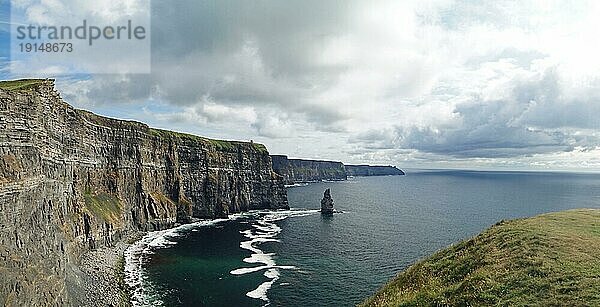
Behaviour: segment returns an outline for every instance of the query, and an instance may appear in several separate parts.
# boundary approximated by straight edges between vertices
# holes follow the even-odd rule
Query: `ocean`
[[[126,252],[126,282],[131,287],[134,306],[353,306],[372,294],[388,280],[414,262],[444,247],[475,235],[500,220],[533,216],[542,213],[575,208],[600,208],[600,174],[533,172],[500,172],[441,170],[412,170],[405,176],[357,177],[345,181],[313,183],[287,189],[291,210],[273,212],[259,211],[233,215],[228,219],[204,221],[169,230],[150,233]],[[323,217],[318,211],[325,188],[330,188],[336,209],[343,212]]]

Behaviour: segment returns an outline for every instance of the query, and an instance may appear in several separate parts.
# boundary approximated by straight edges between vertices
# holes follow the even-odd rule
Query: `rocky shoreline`
[[[145,232],[138,232],[116,243],[112,246],[99,248],[85,253],[80,258],[79,268],[81,272],[80,279],[80,290],[74,298],[74,302],[79,302],[86,306],[131,306],[131,301],[124,279],[124,269],[125,261],[124,254],[128,247],[143,236]]]

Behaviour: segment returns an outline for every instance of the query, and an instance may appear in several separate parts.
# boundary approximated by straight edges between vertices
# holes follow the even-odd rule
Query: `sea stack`
[[[334,202],[332,198],[330,193],[330,189],[329,188],[325,190],[323,198],[321,201],[321,213],[324,214],[333,214],[334,210]]]

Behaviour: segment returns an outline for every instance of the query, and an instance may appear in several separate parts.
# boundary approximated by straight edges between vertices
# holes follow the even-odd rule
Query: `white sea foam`
[[[258,264],[263,264],[255,267],[245,267],[232,270],[229,274],[238,275],[247,274],[265,270],[264,276],[270,279],[261,284],[255,289],[245,294],[249,297],[263,300],[268,303],[269,300],[267,295],[268,291],[279,278],[279,269],[296,269],[296,266],[285,266],[276,264],[274,259],[275,253],[265,253],[258,247],[261,243],[268,242],[280,242],[275,238],[282,230],[275,222],[291,217],[297,217],[310,215],[319,212],[318,210],[287,210],[283,211],[268,212],[249,229],[239,232],[250,240],[240,242],[240,247],[252,252],[251,256],[242,260],[247,263]]]
[[[267,293],[272,286],[279,278],[279,272],[276,268],[272,268],[267,270],[263,275],[271,280],[264,282],[260,285],[254,290],[247,293],[246,295],[249,297],[263,300],[268,302],[268,298]]]
[[[190,230],[195,230],[200,227],[212,225],[225,221],[230,219],[214,219],[216,220],[204,220],[188,224],[165,230],[149,232],[144,237],[133,244],[125,251],[125,282],[131,290],[132,306],[162,306],[164,305],[157,295],[157,291],[154,285],[149,281],[143,266],[148,259],[148,255],[154,254],[155,250],[168,247],[177,244],[176,238],[186,234]],[[233,216],[229,218],[234,219],[240,216]]]
[[[253,253],[242,261],[252,264],[262,264],[255,267],[246,267],[233,270],[229,273],[236,275],[241,275],[265,270],[264,276],[271,279],[262,283],[254,290],[247,293],[248,297],[259,299],[268,302],[267,292],[279,278],[279,269],[297,269],[293,266],[277,265],[274,259],[275,253],[266,253],[256,246],[266,242],[280,242],[275,237],[281,232],[281,228],[273,222],[291,217],[300,217],[318,213],[320,210],[285,210],[275,211],[256,210],[248,212],[230,215],[227,219],[204,220],[165,230],[149,232],[144,237],[133,244],[125,251],[125,282],[131,290],[132,306],[165,306],[159,295],[160,291],[149,279],[144,268],[149,255],[154,254],[157,249],[169,248],[177,243],[177,238],[185,235],[190,232],[198,231],[200,227],[215,225],[225,221],[238,219],[244,217],[261,217],[258,221],[252,224],[252,228],[241,232],[248,240],[240,242],[240,247]]]
[[[307,186],[310,184],[308,183],[295,183],[293,184],[285,185],[286,188],[300,187]]]

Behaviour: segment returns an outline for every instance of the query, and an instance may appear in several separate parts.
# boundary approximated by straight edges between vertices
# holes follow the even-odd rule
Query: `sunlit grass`
[[[103,193],[94,194],[86,192],[84,195],[85,204],[87,209],[96,217],[104,221],[109,222],[113,224],[122,222],[122,205],[118,198],[110,194],[102,192]]]
[[[532,218],[500,222],[477,236],[440,251],[432,256],[409,267],[362,304],[366,306],[488,306],[492,305],[513,306],[531,306],[600,305],[600,210],[581,209],[545,214]]]
[[[40,84],[45,80],[41,79],[22,79],[20,80],[0,81],[0,88],[6,90],[23,90],[28,89]]]
[[[220,140],[211,139],[190,134],[171,131],[161,129],[151,128],[150,133],[156,136],[167,138],[173,138],[186,139],[201,142],[205,142],[209,144],[219,151],[226,152],[234,152],[237,150],[237,146],[242,145],[248,144],[248,143],[236,141]],[[257,151],[265,154],[269,154],[266,148],[263,144],[255,143],[251,143],[252,147]]]

